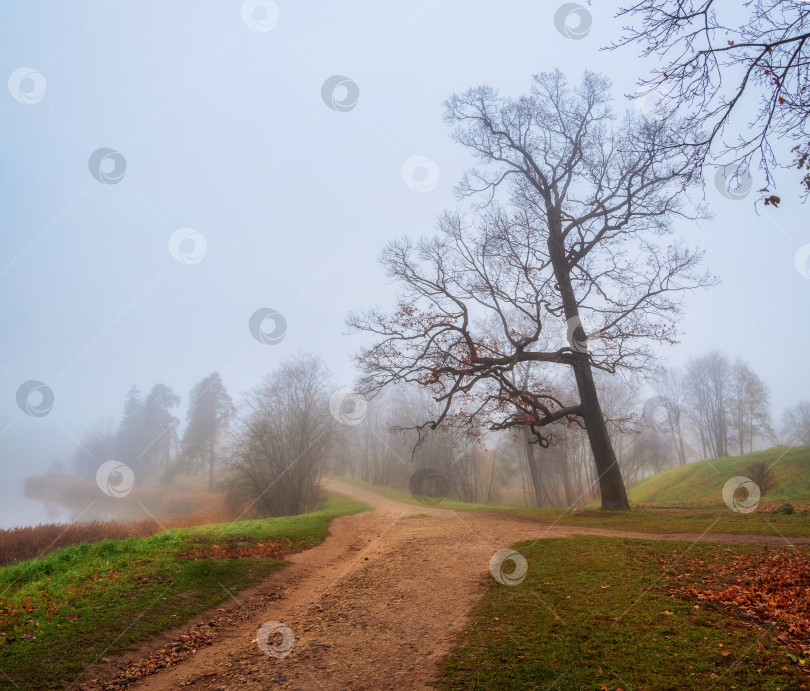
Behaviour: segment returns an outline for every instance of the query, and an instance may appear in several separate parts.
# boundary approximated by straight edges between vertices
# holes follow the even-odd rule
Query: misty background
[[[277,24],[269,31],[254,30],[242,17],[242,2],[147,4],[121,1],[0,7],[0,67],[6,81],[19,67],[30,67],[45,77],[45,93],[37,104],[19,103],[5,87],[0,92],[0,139],[4,161],[0,174],[0,289],[4,337],[0,343],[0,528],[51,519],[41,504],[22,497],[23,479],[71,456],[84,432],[100,418],[119,419],[126,391],[136,383],[145,394],[156,382],[166,384],[183,398],[177,414],[184,421],[189,389],[212,371],[219,371],[234,400],[284,359],[304,349],[321,355],[339,385],[351,385],[355,375],[351,359],[362,338],[343,334],[346,311],[376,302],[389,306],[396,295],[376,261],[385,242],[403,235],[432,234],[437,213],[458,203],[452,189],[472,159],[450,140],[442,119],[442,101],[452,93],[485,82],[513,97],[528,90],[532,73],[558,67],[575,82],[586,68],[600,71],[613,79],[617,112],[635,106],[625,98],[649,68],[632,49],[601,52],[622,30],[610,7],[591,5],[592,29],[582,40],[567,39],[554,26],[555,3],[512,2],[493,13],[490,3],[452,1],[374,5],[356,2],[317,6],[280,2]],[[689,297],[679,345],[659,350],[665,364],[677,366],[713,347],[748,361],[770,386],[774,418],[807,394],[808,279],[795,268],[794,255],[810,238],[795,179],[782,173],[780,208],[754,206],[761,179],[742,201],[721,196],[707,171],[706,198],[716,218],[702,227],[675,223],[684,239],[707,250],[705,266],[720,278],[722,285]],[[54,390],[54,409],[44,417],[25,416],[14,399],[19,385],[33,378]],[[88,171],[88,157],[101,146],[115,149],[126,159],[126,173],[118,184],[100,184]],[[259,308],[277,309],[288,322],[283,341],[267,346],[251,336],[247,320]],[[357,106],[344,112],[329,109],[321,96],[322,84],[333,75],[345,75],[360,88]],[[205,255],[197,264],[182,264],[171,255],[168,239],[180,228],[191,228],[205,238]],[[440,173],[435,188],[422,192],[409,188],[402,167],[413,155],[431,158]]]

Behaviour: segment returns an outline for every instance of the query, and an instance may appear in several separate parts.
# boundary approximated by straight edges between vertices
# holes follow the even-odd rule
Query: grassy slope
[[[690,507],[662,508],[646,506],[633,508],[630,512],[602,511],[598,509],[581,509],[574,511],[563,509],[520,509],[447,500],[428,505],[440,508],[461,511],[495,511],[532,519],[543,523],[652,533],[743,534],[792,537],[810,537],[810,511],[799,511],[789,516],[775,514],[771,512],[736,513],[728,509],[721,501],[713,498],[711,504]],[[370,489],[392,499],[417,506],[426,505],[408,492],[397,488],[376,486],[359,480],[340,478],[345,481]],[[724,476],[724,481],[733,475]],[[810,465],[807,472],[810,476]]]
[[[80,677],[93,662],[102,656],[113,655],[159,631],[177,625],[258,581],[285,564],[278,554],[318,545],[327,535],[331,519],[367,509],[364,505],[332,492],[315,513],[297,516],[177,529],[149,537],[87,543],[64,548],[40,558],[0,568],[0,688],[44,688],[47,683],[66,684]],[[217,557],[217,551],[256,549],[256,554],[236,559]],[[256,544],[262,542],[267,546],[266,556]]]
[[[674,504],[685,502],[712,504],[721,503],[723,485],[732,476],[746,476],[746,465],[756,461],[772,464],[775,486],[763,499],[769,503],[810,503],[810,447],[775,447],[770,449],[739,456],[695,462],[681,467],[668,470],[634,484],[629,490],[630,502]]]
[[[610,538],[579,537],[518,544],[514,546],[529,561],[528,575],[519,586],[504,586],[491,579],[488,593],[473,611],[471,624],[462,633],[454,651],[442,664],[442,687],[449,689],[682,689],[799,689],[807,677],[786,659],[786,650],[778,648],[774,633],[740,623],[719,607],[670,597],[660,580],[659,558],[677,559],[689,547],[688,543],[661,543]],[[743,554],[759,547],[698,544],[690,547],[690,557],[719,551]]]

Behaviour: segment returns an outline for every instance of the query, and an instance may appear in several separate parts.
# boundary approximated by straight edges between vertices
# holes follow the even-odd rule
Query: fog
[[[216,370],[235,399],[288,357],[304,350],[320,354],[339,385],[350,386],[356,377],[351,356],[364,339],[344,333],[346,311],[375,303],[392,305],[396,294],[376,260],[387,240],[432,233],[439,212],[459,204],[452,190],[473,159],[449,140],[441,103],[451,94],[485,82],[513,97],[528,90],[532,72],[559,67],[574,81],[587,69],[597,69],[613,79],[617,112],[633,106],[623,95],[634,92],[642,69],[634,49],[600,52],[622,29],[611,8],[593,4],[591,31],[582,40],[568,40],[554,28],[552,4],[520,2],[497,8],[484,2],[303,4],[282,2],[275,27],[243,21],[239,3],[109,3],[105,1],[68,5],[22,4],[0,8],[0,66],[7,80],[22,66],[38,71],[44,79],[44,94],[28,104],[15,98],[11,86],[0,94],[0,137],[4,159],[0,182],[0,292],[4,336],[0,344],[0,528],[62,518],[22,494],[23,479],[70,458],[84,432],[101,418],[120,419],[125,392],[135,383],[144,392],[163,382],[183,398],[177,415],[184,421],[189,389]],[[721,279],[721,285],[689,296],[679,344],[658,351],[664,363],[677,366],[713,347],[749,362],[771,389],[774,418],[807,394],[808,278],[796,268],[795,253],[809,241],[806,207],[801,206],[795,178],[780,174],[782,203],[778,209],[753,205],[762,182],[755,174],[752,193],[740,201],[720,195],[709,172],[705,196],[715,218],[699,227],[682,223],[679,234],[708,251],[704,265]],[[40,417],[25,414],[17,404],[18,387],[33,379],[53,390],[53,409]],[[278,343],[261,343],[249,331],[250,316],[264,307],[279,311],[287,327]],[[93,153],[106,146],[121,154],[126,166],[100,170],[124,177],[106,185],[91,173]],[[331,105],[324,98],[324,82],[341,74],[356,84],[359,96],[337,85]],[[427,179],[411,176],[415,155],[431,159]]]

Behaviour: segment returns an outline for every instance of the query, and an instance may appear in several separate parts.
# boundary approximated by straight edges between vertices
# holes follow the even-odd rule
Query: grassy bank
[[[784,503],[803,504],[810,503],[810,447],[777,447],[738,456],[700,461],[665,471],[640,481],[631,486],[628,491],[630,501],[638,503],[679,504],[687,503],[702,504],[717,504],[722,502],[722,487],[728,479],[735,476],[746,476],[746,467],[753,462],[762,462],[771,468],[774,485],[762,498],[761,503],[771,505]]]
[[[678,508],[634,507],[629,512],[614,512],[591,509],[565,512],[559,509],[542,509],[514,510],[509,512],[545,523],[554,523],[592,528],[599,528],[661,534],[671,533],[759,535],[777,537],[810,537],[810,511],[799,511],[791,515],[783,515],[770,512],[735,513],[724,505],[700,508]]]
[[[489,505],[468,503],[447,499],[437,503],[426,504],[438,508],[460,511],[494,511],[527,518],[543,523],[651,533],[746,534],[779,537],[810,537],[810,512],[802,510],[790,515],[777,514],[767,511],[760,511],[746,514],[732,511],[724,504],[699,507],[679,507],[635,506],[628,512],[602,511],[598,509],[518,509]],[[418,506],[426,505],[408,492],[396,488],[375,486],[362,481],[341,479],[375,491],[391,499]]]
[[[790,651],[777,645],[776,633],[720,605],[671,596],[661,563],[678,564],[690,544],[585,537],[579,537],[518,544],[514,546],[528,561],[528,575],[519,586],[503,586],[490,579],[489,591],[472,612],[472,621],[459,638],[456,648],[442,664],[442,687],[447,689],[536,688],[583,689],[800,689],[808,677],[787,656]],[[746,555],[763,547],[696,544],[689,549],[689,558]]]
[[[367,506],[331,492],[315,512],[305,515],[176,529],[148,537],[80,544],[55,551],[41,558],[0,568],[0,688],[47,688],[47,684],[66,685],[76,680],[98,659],[123,652],[128,647],[162,630],[176,625],[258,581],[284,565],[283,555],[319,544],[327,536],[329,523],[335,517],[365,510]]]

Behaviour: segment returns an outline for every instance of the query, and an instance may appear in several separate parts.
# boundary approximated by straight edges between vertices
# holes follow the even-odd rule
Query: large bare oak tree
[[[470,202],[466,213],[451,210],[440,217],[437,237],[391,242],[381,260],[402,291],[394,312],[373,308],[348,316],[354,330],[373,334],[373,342],[358,353],[364,389],[371,392],[393,382],[416,382],[432,391],[442,410],[422,427],[425,432],[455,420],[486,420],[490,429],[528,428],[540,446],[548,447],[551,423],[581,424],[588,432],[604,509],[628,509],[628,501],[594,383],[593,368],[612,372],[643,369],[648,363],[651,341],[672,341],[683,292],[712,282],[698,267],[700,256],[671,235],[671,221],[678,217],[693,218],[703,212],[686,204],[686,190],[694,183],[692,154],[679,146],[680,130],[670,115],[657,119],[631,114],[617,121],[610,107],[610,82],[598,75],[586,72],[580,85],[570,85],[560,72],[535,75],[529,95],[507,99],[485,85],[448,99],[445,116],[455,140],[473,153],[481,164],[464,177],[457,191]],[[580,400],[567,400],[541,374],[549,368],[568,368],[575,379]],[[532,363],[532,377],[513,376],[519,363]]]

